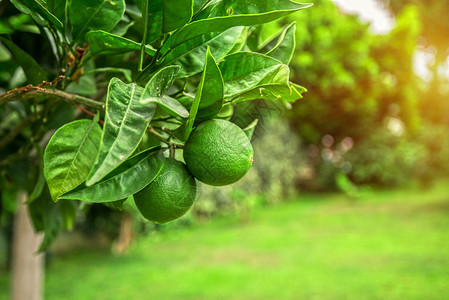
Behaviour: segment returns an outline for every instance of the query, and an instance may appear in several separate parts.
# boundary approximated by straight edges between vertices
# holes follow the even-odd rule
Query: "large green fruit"
[[[194,178],[183,163],[171,158],[166,159],[164,167],[158,177],[142,190],[134,195],[134,199],[137,207],[143,216],[147,219],[156,223],[164,223],[178,218],[185,214],[192,205],[196,194],[196,182]]]
[[[217,119],[213,119],[200,124],[193,130],[185,144],[183,153],[185,161],[190,172],[199,180],[207,184],[217,186],[227,185],[235,182],[242,178],[249,170],[253,161],[253,149],[249,140],[241,128],[233,123],[225,120]]]

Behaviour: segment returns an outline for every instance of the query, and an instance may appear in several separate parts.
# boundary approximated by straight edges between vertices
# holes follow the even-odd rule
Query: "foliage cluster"
[[[71,228],[78,211],[90,203],[102,203],[120,209],[124,201],[151,184],[164,170],[166,161],[160,155],[175,157],[197,125],[212,118],[230,119],[237,105],[250,100],[263,99],[282,102],[287,106],[301,97],[305,89],[289,81],[290,73],[288,65],[294,52],[295,24],[290,24],[276,36],[272,45],[260,45],[252,41],[257,25],[275,20],[310,6],[286,0],[266,1],[179,0],[173,1],[125,0],[95,1],[80,0],[66,1],[13,0],[1,2],[0,45],[2,53],[0,86],[5,93],[0,96],[1,133],[0,152],[2,207],[12,206],[15,194],[21,189],[29,194],[28,205],[35,228],[46,233],[42,249],[48,246],[62,227]],[[250,126],[245,129],[249,136],[254,129]]]

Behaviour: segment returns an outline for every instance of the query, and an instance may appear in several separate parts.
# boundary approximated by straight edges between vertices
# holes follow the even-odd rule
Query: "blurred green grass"
[[[98,251],[75,252],[51,257],[46,276],[45,299],[311,299],[447,299],[449,291],[449,188],[444,185],[430,191],[386,191],[373,193],[356,200],[337,194],[303,195],[296,201],[253,210],[250,223],[241,224],[237,218],[221,218],[192,228],[153,234],[136,242],[127,254],[118,256]],[[5,279],[0,283],[1,291],[7,288]]]

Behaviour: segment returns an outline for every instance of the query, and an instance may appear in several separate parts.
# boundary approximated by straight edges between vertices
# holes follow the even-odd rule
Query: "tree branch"
[[[102,102],[98,101],[82,96],[65,92],[60,90],[52,89],[47,89],[37,86],[28,85],[28,86],[23,87],[12,90],[0,95],[0,106],[11,101],[19,101],[31,99],[41,96],[58,99],[74,104],[79,104],[94,108],[100,110],[104,110],[106,105]]]

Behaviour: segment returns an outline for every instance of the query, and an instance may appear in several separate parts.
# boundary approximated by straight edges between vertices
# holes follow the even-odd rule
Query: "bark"
[[[27,194],[24,192],[19,192],[18,201],[18,211],[15,217],[13,228],[12,257],[12,273],[11,300],[39,300],[43,298],[43,288],[44,262],[44,253],[36,254],[43,237],[41,234],[35,233],[28,212],[26,204],[24,203],[27,199]]]

